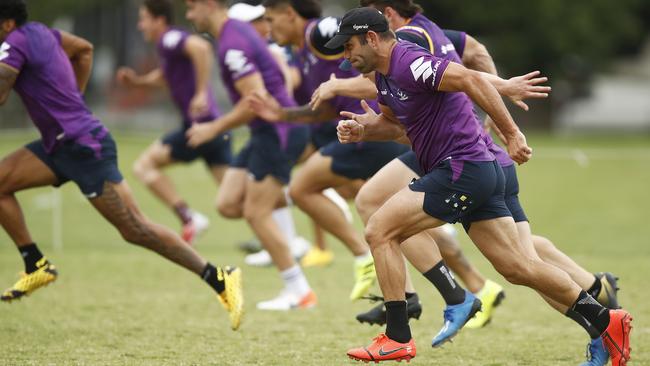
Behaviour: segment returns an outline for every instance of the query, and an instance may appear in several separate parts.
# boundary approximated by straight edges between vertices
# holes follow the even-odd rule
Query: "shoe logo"
[[[380,356],[385,356],[390,355],[397,352],[401,350],[405,350],[409,353],[411,352],[411,348],[410,346],[406,347],[401,347],[388,351],[384,351],[383,346],[379,349],[379,352],[378,352]]]

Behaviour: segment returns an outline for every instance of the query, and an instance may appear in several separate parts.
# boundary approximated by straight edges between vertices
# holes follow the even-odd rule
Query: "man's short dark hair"
[[[272,8],[280,6],[285,5],[291,6],[300,16],[306,19],[311,19],[320,18],[322,15],[322,5],[320,0],[265,0],[263,3],[264,6],[268,8]]]
[[[27,22],[28,16],[26,5],[23,0],[0,0],[0,21],[12,19],[15,21],[17,26],[22,26]]]
[[[421,6],[413,2],[413,0],[360,0],[360,6],[365,7],[372,6],[376,8],[380,11],[384,12],[386,7],[390,7],[394,9],[399,15],[405,18],[411,18],[417,14],[424,12]]]
[[[163,17],[169,25],[174,23],[174,9],[171,0],[145,0],[143,5],[152,16],[156,18]]]

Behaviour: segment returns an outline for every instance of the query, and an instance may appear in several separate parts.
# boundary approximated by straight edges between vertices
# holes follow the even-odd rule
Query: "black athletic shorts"
[[[123,177],[118,168],[117,148],[114,140],[106,128],[100,126],[88,134],[74,140],[66,141],[56,147],[52,153],[47,153],[42,144],[41,140],[34,141],[25,146],[29,150],[37,156],[57,177],[57,187],[71,181],[75,182],[83,194],[88,198],[94,198],[102,195],[105,182],[119,183],[123,181]]]
[[[419,179],[413,181],[409,186],[412,191],[425,193],[423,209],[430,216],[449,223],[461,222],[467,232],[472,222],[492,219],[502,217],[512,216],[505,203],[505,177],[501,168],[497,162],[453,161],[449,159],[442,162],[430,172]],[[451,169],[453,164],[455,169]]]
[[[188,146],[186,135],[187,128],[180,128],[165,135],[161,140],[162,144],[170,146],[171,150],[171,158],[176,161],[185,162],[192,162],[198,158],[202,158],[208,166],[228,165],[232,162],[231,139],[231,133],[226,133],[222,134],[207,142],[195,148]]]
[[[370,178],[378,171],[391,161],[405,152],[409,150],[408,146],[394,142],[367,142],[352,144],[342,144],[336,141],[327,145],[320,150],[321,155],[325,156],[329,156],[333,158],[331,169],[335,174],[351,179],[361,179],[366,180]]]
[[[257,182],[263,180],[266,176],[271,175],[286,184],[289,182],[291,170],[301,156],[305,149],[309,138],[309,130],[307,126],[300,126],[292,127],[288,132],[288,136],[284,145],[281,143],[280,138],[275,128],[271,125],[265,125],[252,130],[250,139],[231,163],[231,167],[247,169]]]

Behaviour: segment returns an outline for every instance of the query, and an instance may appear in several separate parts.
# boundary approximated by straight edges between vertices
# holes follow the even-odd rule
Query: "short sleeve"
[[[5,42],[0,45],[0,63],[3,63],[19,71],[21,71],[24,65],[27,61],[27,57],[28,53],[26,52],[27,48],[25,36],[15,30],[7,38]]]
[[[466,44],[467,35],[465,32],[450,30],[445,29],[444,32],[445,36],[451,41],[458,55],[462,58]]]
[[[60,31],[56,29],[50,29],[50,30],[52,34],[55,38],[59,44],[60,45],[62,45],[62,36]]]
[[[239,46],[238,48],[232,47],[227,49],[224,55],[224,63],[226,70],[231,76],[232,80],[236,81],[244,77],[259,71],[254,61],[254,53],[248,48]]]
[[[161,41],[163,50],[170,55],[180,54],[184,54],[184,46],[189,34],[179,30],[170,30],[164,34]]]
[[[408,71],[402,77],[410,79],[408,84],[412,86],[416,90],[432,92],[437,92],[445,72],[450,62],[450,60],[439,58],[427,53],[417,53],[416,57],[409,62]]]

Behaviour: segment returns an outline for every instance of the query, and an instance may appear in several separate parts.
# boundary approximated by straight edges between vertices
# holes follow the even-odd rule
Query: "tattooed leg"
[[[102,196],[89,200],[92,204],[109,222],[115,226],[126,241],[152,250],[173,262],[195,273],[200,275],[207,263],[195,250],[186,243],[175,233],[166,227],[153,223],[141,213],[126,182],[124,181],[118,184],[105,182]]]

